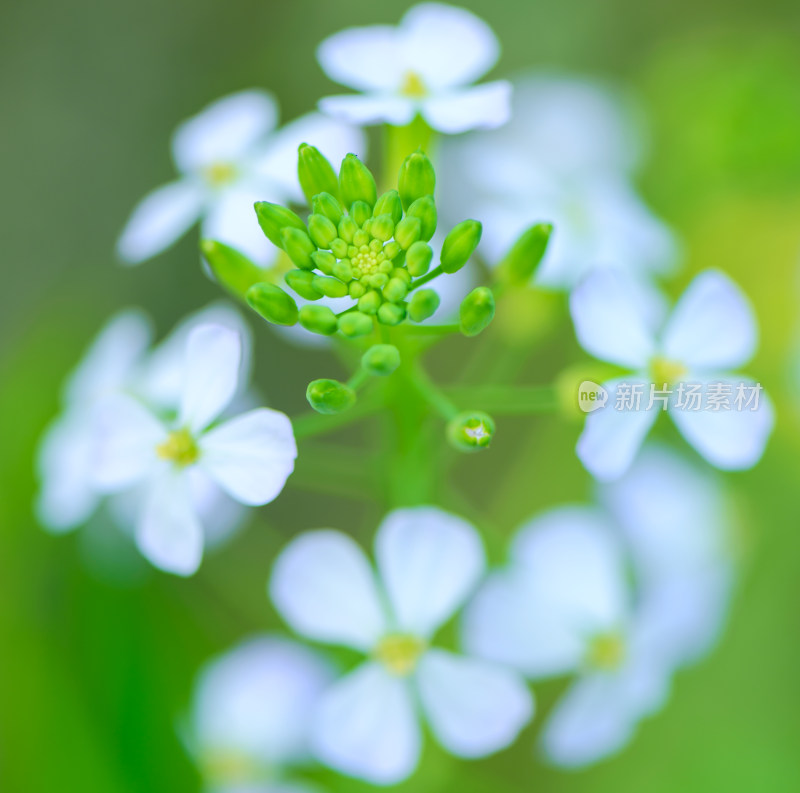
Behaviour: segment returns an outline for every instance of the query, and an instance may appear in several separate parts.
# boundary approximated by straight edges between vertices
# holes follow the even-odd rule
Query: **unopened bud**
[[[414,201],[426,195],[433,195],[435,186],[435,174],[433,166],[428,157],[420,150],[409,155],[402,164],[398,177],[398,189],[403,208],[407,210]]]
[[[306,231],[295,228],[284,228],[281,233],[282,247],[295,265],[302,269],[312,270],[315,266],[311,256],[317,249]]]
[[[338,193],[338,179],[334,169],[330,163],[316,147],[303,143],[298,148],[298,179],[309,204],[313,201],[314,196],[326,192],[334,196]]]
[[[309,300],[317,300],[324,294],[314,286],[314,280],[316,277],[312,271],[296,269],[288,271],[285,275],[284,278],[288,286],[300,296]]]
[[[372,220],[369,230],[372,237],[382,242],[386,242],[392,238],[395,226],[391,216],[388,213],[379,215]]]
[[[306,305],[301,307],[299,314],[299,321],[302,327],[312,332],[324,335],[332,335],[338,328],[338,321],[332,310],[328,306],[314,305]]]
[[[351,217],[359,229],[363,228],[372,215],[372,209],[371,205],[363,201],[354,201],[350,209]]]
[[[351,207],[354,202],[359,201],[366,202],[370,208],[370,212],[376,201],[377,193],[374,177],[367,167],[363,164],[355,154],[347,154],[342,163],[339,175],[340,196],[345,207]]]
[[[402,249],[407,250],[412,245],[420,239],[422,226],[419,218],[415,217],[405,216],[396,226],[394,234],[394,239]]]
[[[320,379],[310,382],[307,388],[306,397],[313,410],[323,414],[334,414],[342,412],[352,407],[356,400],[356,394],[348,385],[332,379]]]
[[[313,286],[327,297],[334,298],[344,297],[348,294],[348,290],[346,284],[336,278],[321,276],[315,276],[313,280]]]
[[[318,248],[326,249],[330,248],[332,241],[338,237],[338,231],[336,225],[328,218],[324,215],[314,213],[309,216],[308,221],[308,232],[311,239]]]
[[[351,338],[355,338],[366,335],[372,332],[373,328],[373,321],[371,317],[359,311],[349,311],[338,318],[338,327],[344,336]]]
[[[394,224],[397,224],[401,219],[403,215],[403,207],[399,196],[397,190],[389,190],[378,198],[372,213],[376,217],[382,214],[386,214],[390,215]]]
[[[383,288],[382,293],[384,298],[391,303],[398,303],[405,299],[408,292],[408,287],[404,280],[398,277],[394,277],[389,279],[388,283]]]
[[[241,299],[246,293],[250,287],[264,280],[264,271],[243,254],[228,245],[212,240],[202,240],[200,248],[204,258],[217,281],[226,289]]]
[[[516,286],[521,286],[528,283],[545,255],[553,229],[553,225],[546,223],[537,223],[522,233],[498,265],[498,272],[505,281]]]
[[[399,350],[394,345],[386,344],[376,344],[366,351],[362,357],[362,367],[373,375],[380,376],[387,376],[394,372],[400,365],[401,361]]]
[[[295,325],[298,320],[298,310],[295,302],[291,296],[275,285],[263,282],[254,285],[247,291],[246,296],[247,303],[266,320],[274,324],[288,326]]]
[[[482,332],[491,322],[495,314],[495,299],[491,289],[485,286],[474,289],[462,302],[459,309],[461,332],[467,336],[475,336]]]
[[[300,217],[286,207],[262,201],[254,204],[257,217],[260,227],[269,240],[278,248],[283,248],[282,231],[287,228],[292,228],[305,231],[306,227]]]
[[[432,195],[426,195],[415,200],[408,209],[406,214],[410,217],[415,217],[419,219],[421,224],[420,239],[427,242],[432,238],[436,230],[437,224],[437,209]]]
[[[411,320],[415,322],[421,322],[432,316],[438,308],[440,303],[440,297],[436,291],[432,289],[421,289],[414,292],[408,306],[408,315]]]
[[[324,215],[338,226],[344,214],[342,208],[334,195],[326,192],[323,192],[314,196],[312,204],[312,209],[314,213]]]
[[[385,325],[392,326],[399,324],[406,318],[406,307],[400,304],[390,303],[383,303],[379,308],[377,314],[378,321]]]
[[[380,293],[371,289],[358,300],[358,310],[366,314],[376,314],[379,308],[382,303],[382,299]]]
[[[406,266],[408,271],[411,276],[416,277],[422,276],[428,271],[433,255],[433,251],[430,245],[420,240],[411,245],[406,254]]]
[[[447,428],[447,437],[452,446],[461,452],[474,452],[488,447],[495,432],[495,424],[493,420],[488,414],[478,411],[460,413],[449,422]]]
[[[482,226],[480,222],[473,220],[465,220],[458,224],[449,232],[442,245],[441,258],[442,269],[447,273],[454,273],[461,269],[467,262],[480,241],[482,230]]]

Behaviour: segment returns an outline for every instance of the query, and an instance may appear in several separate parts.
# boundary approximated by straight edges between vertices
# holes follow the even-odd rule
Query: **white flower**
[[[237,333],[220,325],[207,324],[193,329],[187,339],[185,373],[177,419],[168,426],[133,397],[122,394],[105,399],[100,409],[94,461],[96,482],[105,492],[113,492],[144,484],[144,502],[137,522],[136,541],[141,551],[153,564],[171,572],[188,576],[198,568],[203,551],[203,530],[192,499],[192,489],[210,479],[234,499],[246,505],[266,504],[278,495],[293,468],[296,450],[291,424],[284,414],[262,407],[210,427],[232,399],[237,389],[242,344]]]
[[[304,116],[276,131],[277,106],[271,93],[249,89],[215,101],[199,114],[180,125],[173,136],[171,153],[180,178],[154,190],[141,201],[132,214],[117,244],[118,253],[125,262],[135,264],[151,258],[171,245],[200,219],[204,237],[221,241],[241,250],[259,264],[268,264],[277,251],[266,239],[258,224],[253,208],[255,201],[268,200],[278,203],[291,201],[304,202],[296,177],[297,148],[302,141],[315,144],[336,162],[350,151],[362,152],[364,138],[358,130],[315,113]]]
[[[264,793],[284,793],[306,791],[306,786],[285,778],[288,771],[309,763],[308,732],[311,712],[321,694],[332,678],[332,669],[311,650],[291,641],[273,636],[259,636],[245,641],[211,662],[202,670],[196,685],[187,741],[211,790],[220,793],[239,793],[245,791]]]
[[[639,159],[640,135],[630,111],[612,90],[590,80],[540,75],[515,81],[512,120],[500,130],[442,141],[440,168],[440,203],[448,215],[478,217],[485,225],[480,247],[490,264],[498,263],[525,228],[540,220],[555,224],[547,254],[536,275],[536,283],[553,289],[570,289],[587,273],[597,268],[614,267],[643,277],[670,273],[676,261],[676,245],[669,230],[645,205],[632,185],[632,173]]]
[[[773,409],[766,395],[759,392],[758,409],[734,407],[737,389],[752,389],[757,386],[748,379],[729,374],[750,359],[756,347],[757,330],[752,310],[738,287],[719,271],[706,271],[696,277],[678,302],[659,334],[654,332],[629,282],[619,273],[605,271],[592,274],[571,294],[570,308],[578,340],[587,352],[603,360],[635,370],[634,374],[605,383],[609,396],[607,406],[589,415],[577,446],[578,457],[597,479],[611,480],[625,473],[661,410],[653,409],[616,409],[620,385],[635,386],[644,392],[647,403],[650,385],[662,390],[665,383],[672,392],[668,412],[683,436],[704,458],[717,467],[728,470],[749,468],[760,459],[774,422]],[[699,384],[707,389],[709,383],[720,383],[730,391],[729,409],[691,409],[677,405],[682,384]]]
[[[353,647],[369,658],[325,693],[312,725],[312,742],[319,759],[334,768],[378,784],[390,784],[406,778],[417,765],[422,738],[416,710],[421,709],[440,743],[459,757],[479,757],[509,746],[534,711],[530,692],[515,674],[491,664],[430,646],[435,632],[454,614],[483,575],[486,561],[477,531],[461,519],[429,506],[393,511],[379,527],[374,545],[380,582],[376,580],[368,560],[355,542],[342,533],[328,530],[308,533],[293,541],[278,557],[269,589],[278,611],[298,633],[322,642]]]
[[[510,84],[503,80],[472,86],[473,82],[491,69],[499,57],[499,43],[490,28],[481,20],[466,10],[438,3],[424,3],[411,8],[397,26],[380,25],[343,30],[323,41],[316,53],[322,68],[331,79],[363,93],[356,95],[331,96],[320,100],[319,107],[324,112],[355,124],[387,123],[393,125],[407,125],[419,114],[434,129],[450,134],[481,128],[493,128],[506,123],[510,113]]]
[[[580,766],[617,751],[629,741],[639,720],[661,708],[667,696],[678,642],[682,639],[674,618],[674,602],[660,595],[652,600],[645,591],[635,604],[627,582],[624,551],[611,527],[599,513],[589,508],[564,507],[555,509],[523,526],[513,542],[510,567],[489,579],[466,612],[464,624],[465,644],[474,654],[515,667],[534,680],[573,672],[578,676],[546,722],[541,740],[549,760],[559,765]]]

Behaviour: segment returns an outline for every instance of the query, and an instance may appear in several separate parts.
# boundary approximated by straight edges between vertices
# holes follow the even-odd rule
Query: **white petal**
[[[207,194],[201,185],[189,180],[182,180],[167,184],[155,189],[143,198],[133,211],[117,242],[117,254],[127,264],[137,264],[158,254],[176,242],[200,217]]]
[[[325,39],[317,48],[317,58],[324,72],[335,82],[363,91],[382,90],[391,91],[400,87],[403,78],[402,65],[402,43],[399,39],[396,28],[386,25],[375,25],[344,30]]]
[[[421,737],[407,681],[391,676],[377,664],[366,663],[330,688],[323,696],[315,717],[312,738],[315,751],[321,762],[349,775],[364,779],[374,784],[387,785],[399,782],[409,776],[416,767],[420,751]]]
[[[185,377],[182,390],[179,423],[195,432],[207,427],[227,406],[237,389],[241,359],[241,340],[237,332],[221,325],[208,324],[196,327],[189,334],[186,347]]]
[[[319,101],[318,106],[323,113],[346,122],[357,125],[368,125],[383,122],[400,127],[411,122],[417,112],[418,106],[416,100],[391,94],[366,94],[364,95],[338,95],[326,97]]]
[[[495,35],[485,22],[467,10],[439,3],[422,3],[411,8],[401,20],[402,53],[407,69],[420,75],[425,86],[435,88],[469,84],[490,70],[499,57],[500,47]]]
[[[603,384],[609,395],[606,406],[587,415],[584,428],[576,447],[578,457],[589,472],[598,480],[609,481],[618,478],[629,468],[648,432],[657,418],[659,410],[646,410],[649,391],[647,382],[639,377],[624,377]],[[617,410],[615,404],[620,384],[640,385],[644,387],[641,410],[626,409]]]
[[[669,413],[683,436],[709,463],[723,470],[740,470],[752,468],[761,458],[775,422],[774,409],[768,396],[764,392],[760,393],[758,410],[753,411],[748,408],[713,411],[706,409],[699,410],[671,409]],[[745,378],[720,378],[713,381],[731,384],[734,394],[739,383],[754,387],[753,381]],[[687,382],[702,382],[696,379],[687,376]]]
[[[168,431],[143,405],[130,397],[121,394],[105,398],[98,404],[93,432],[93,456],[92,463],[93,477],[97,487],[106,492],[119,491],[138,482],[160,464],[156,452],[156,446],[166,440]]]
[[[150,343],[152,335],[152,326],[146,315],[137,309],[125,309],[112,317],[96,337],[66,384],[65,397],[68,402],[79,403],[81,407],[105,395],[126,387],[137,373],[143,357]]]
[[[180,473],[168,470],[153,481],[145,503],[140,522],[136,530],[136,542],[141,552],[154,565],[168,572],[185,576],[192,575],[200,565],[203,549],[203,533],[202,528],[192,508],[187,481]]]
[[[666,358],[679,361],[690,368],[719,370],[736,368],[746,363],[753,356],[757,341],[756,321],[751,307],[741,290],[722,272],[712,270],[701,273],[692,282],[677,304],[663,334],[663,353]]]
[[[464,89],[436,95],[423,101],[422,115],[432,128],[447,134],[456,134],[476,129],[491,129],[501,126],[507,122],[511,113],[511,84],[506,81],[496,81]]]
[[[269,265],[276,256],[276,248],[268,241],[260,227],[253,206],[256,201],[272,199],[283,202],[285,195],[268,194],[249,181],[235,184],[219,192],[215,197],[202,224],[202,238],[217,240],[237,249],[261,266]]]
[[[378,530],[375,543],[377,563],[399,628],[427,638],[456,611],[476,585],[485,570],[485,556],[479,535],[471,525],[462,519],[433,507],[416,507],[396,510],[388,515]]]
[[[197,115],[182,123],[175,131],[172,143],[173,158],[180,171],[191,172],[216,163],[234,164],[276,125],[277,117],[277,105],[272,95],[262,90],[246,90],[215,101]]]
[[[276,608],[297,633],[322,642],[347,645],[366,651],[371,649],[385,631],[386,625],[379,594],[370,564],[360,547],[346,535],[331,529],[305,533],[294,540],[282,551],[275,564],[270,585],[270,593]]]
[[[470,659],[439,650],[430,650],[420,660],[417,677],[422,706],[438,739],[448,750],[461,757],[481,757],[495,752],[513,743],[522,728],[533,716],[533,699],[523,680],[511,671],[479,660]]]
[[[265,504],[277,497],[294,468],[297,451],[290,420],[282,413],[264,407],[229,420],[205,434],[200,440],[201,466],[232,496],[243,503],[251,505]]]
[[[297,643],[271,636],[248,639],[208,664],[199,677],[195,692],[193,715],[194,734],[202,752],[237,752],[258,759],[269,765],[282,765],[302,760],[308,752],[308,733],[312,711],[331,678],[331,670],[315,653]]]
[[[597,358],[632,368],[640,368],[646,366],[655,350],[654,340],[636,297],[636,291],[622,274],[607,269],[590,274],[570,295],[570,309],[578,341],[585,350]]]
[[[220,546],[236,533],[248,513],[244,506],[225,492],[199,465],[188,467],[185,472],[189,485],[190,497],[194,511],[203,526],[205,547],[210,548]]]

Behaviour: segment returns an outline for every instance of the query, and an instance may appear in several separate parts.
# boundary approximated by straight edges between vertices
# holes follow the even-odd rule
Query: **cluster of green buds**
[[[285,273],[285,283],[294,293],[311,302],[324,298],[352,298],[354,305],[338,314],[326,305],[305,304],[299,311],[292,296],[274,284],[258,283],[247,292],[247,302],[268,321],[283,325],[298,323],[313,333],[357,338],[372,333],[377,324],[392,327],[406,321],[421,322],[431,317],[439,305],[439,296],[434,289],[418,289],[437,275],[456,272],[466,264],[480,240],[481,224],[473,220],[464,221],[451,230],[443,243],[439,265],[431,270],[434,254],[430,241],[437,227],[437,211],[434,198],[435,174],[430,160],[420,150],[408,156],[400,169],[397,188],[378,196],[375,179],[369,169],[353,154],[346,155],[337,174],[327,159],[315,147],[305,144],[299,147],[298,178],[312,209],[306,223],[289,208],[262,201],[254,205],[260,226],[270,241],[284,251],[296,268]]]

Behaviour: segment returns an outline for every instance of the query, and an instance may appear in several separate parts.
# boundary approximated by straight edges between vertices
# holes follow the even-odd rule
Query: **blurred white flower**
[[[583,766],[619,750],[630,740],[639,720],[664,706],[674,666],[675,644],[682,637],[676,627],[673,601],[665,597],[650,598],[646,591],[635,601],[626,576],[626,560],[622,544],[602,514],[590,508],[564,507],[555,509],[523,526],[514,539],[509,568],[490,577],[465,613],[464,638],[467,648],[481,657],[518,668],[532,680],[573,673],[578,676],[546,722],[542,737],[543,747],[550,761],[563,766]]]
[[[203,548],[203,529],[195,505],[194,490],[207,488],[210,480],[244,505],[266,504],[279,494],[294,465],[296,448],[290,421],[284,414],[265,408],[255,409],[210,428],[237,392],[242,345],[238,333],[220,325],[207,324],[195,328],[187,335],[185,373],[177,419],[167,424],[135,398],[121,393],[106,398],[99,407],[94,453],[94,471],[96,484],[105,492],[115,492],[142,485],[145,491],[136,530],[136,541],[143,554],[155,565],[176,574],[189,575],[199,567]]]
[[[209,790],[215,793],[303,793],[311,789],[291,779],[291,770],[309,764],[308,733],[311,713],[321,694],[332,678],[332,669],[310,649],[288,640],[272,636],[259,636],[242,642],[231,650],[208,663],[199,676],[196,684],[187,740],[191,752],[201,769]]]
[[[259,90],[247,90],[219,99],[179,126],[172,139],[172,156],[180,178],[152,191],[136,207],[117,243],[118,254],[126,263],[137,264],[156,255],[175,242],[198,221],[202,220],[202,236],[226,243],[242,251],[259,264],[266,265],[274,259],[277,251],[266,239],[258,224],[252,205],[258,200],[305,203],[297,181],[297,148],[302,141],[314,144],[335,162],[351,151],[361,153],[364,147],[364,138],[359,130],[316,113],[306,115],[277,130],[278,109],[272,94]]]
[[[536,275],[536,283],[549,288],[570,289],[587,273],[597,268],[615,267],[643,277],[670,274],[676,260],[676,246],[670,231],[646,206],[633,188],[632,173],[639,159],[641,136],[632,112],[613,91],[599,83],[583,79],[545,76],[515,80],[512,119],[502,130],[442,141],[440,170],[440,203],[448,215],[477,217],[485,225],[480,247],[490,264],[498,263],[520,234],[534,222],[545,221],[555,225],[546,256]]]
[[[599,359],[636,370],[633,374],[603,384],[609,393],[608,406],[589,415],[576,450],[585,467],[598,479],[609,480],[619,477],[627,470],[659,413],[659,409],[616,409],[618,389],[623,385],[646,389],[652,384],[661,391],[665,383],[672,392],[668,402],[669,414],[684,437],[709,463],[726,470],[745,469],[755,464],[762,455],[775,419],[769,398],[760,391],[757,409],[733,409],[733,400],[739,386],[750,389],[757,387],[752,381],[729,373],[746,363],[755,351],[757,339],[756,323],[749,303],[736,285],[721,272],[710,270],[696,276],[676,305],[660,333],[655,333],[649,318],[645,316],[632,283],[619,272],[605,271],[592,274],[571,294],[570,308],[578,340],[585,350]],[[719,383],[731,392],[729,409],[681,409],[678,403],[682,384],[699,384],[707,388],[709,383]]]
[[[454,134],[473,129],[495,128],[509,119],[511,85],[503,80],[473,86],[473,82],[491,69],[497,61],[500,50],[498,41],[487,24],[465,9],[437,3],[424,3],[410,8],[397,26],[381,25],[347,29],[324,40],[318,48],[317,58],[329,78],[363,93],[326,97],[318,105],[323,112],[352,123],[363,125],[383,122],[393,125],[407,125],[419,114],[433,128],[443,133]]]
[[[278,557],[269,589],[278,611],[297,632],[316,641],[352,647],[368,656],[367,660],[324,693],[312,725],[312,746],[320,759],[334,768],[377,784],[390,784],[406,778],[417,766],[422,738],[417,712],[421,710],[441,744],[459,757],[479,757],[499,750],[510,744],[534,712],[530,692],[516,674],[496,665],[429,646],[435,632],[456,612],[485,572],[485,560],[480,538],[473,527],[461,519],[431,506],[397,510],[388,516],[378,530],[374,544],[380,583],[361,548],[345,534],[330,530],[307,533],[293,541]]]

